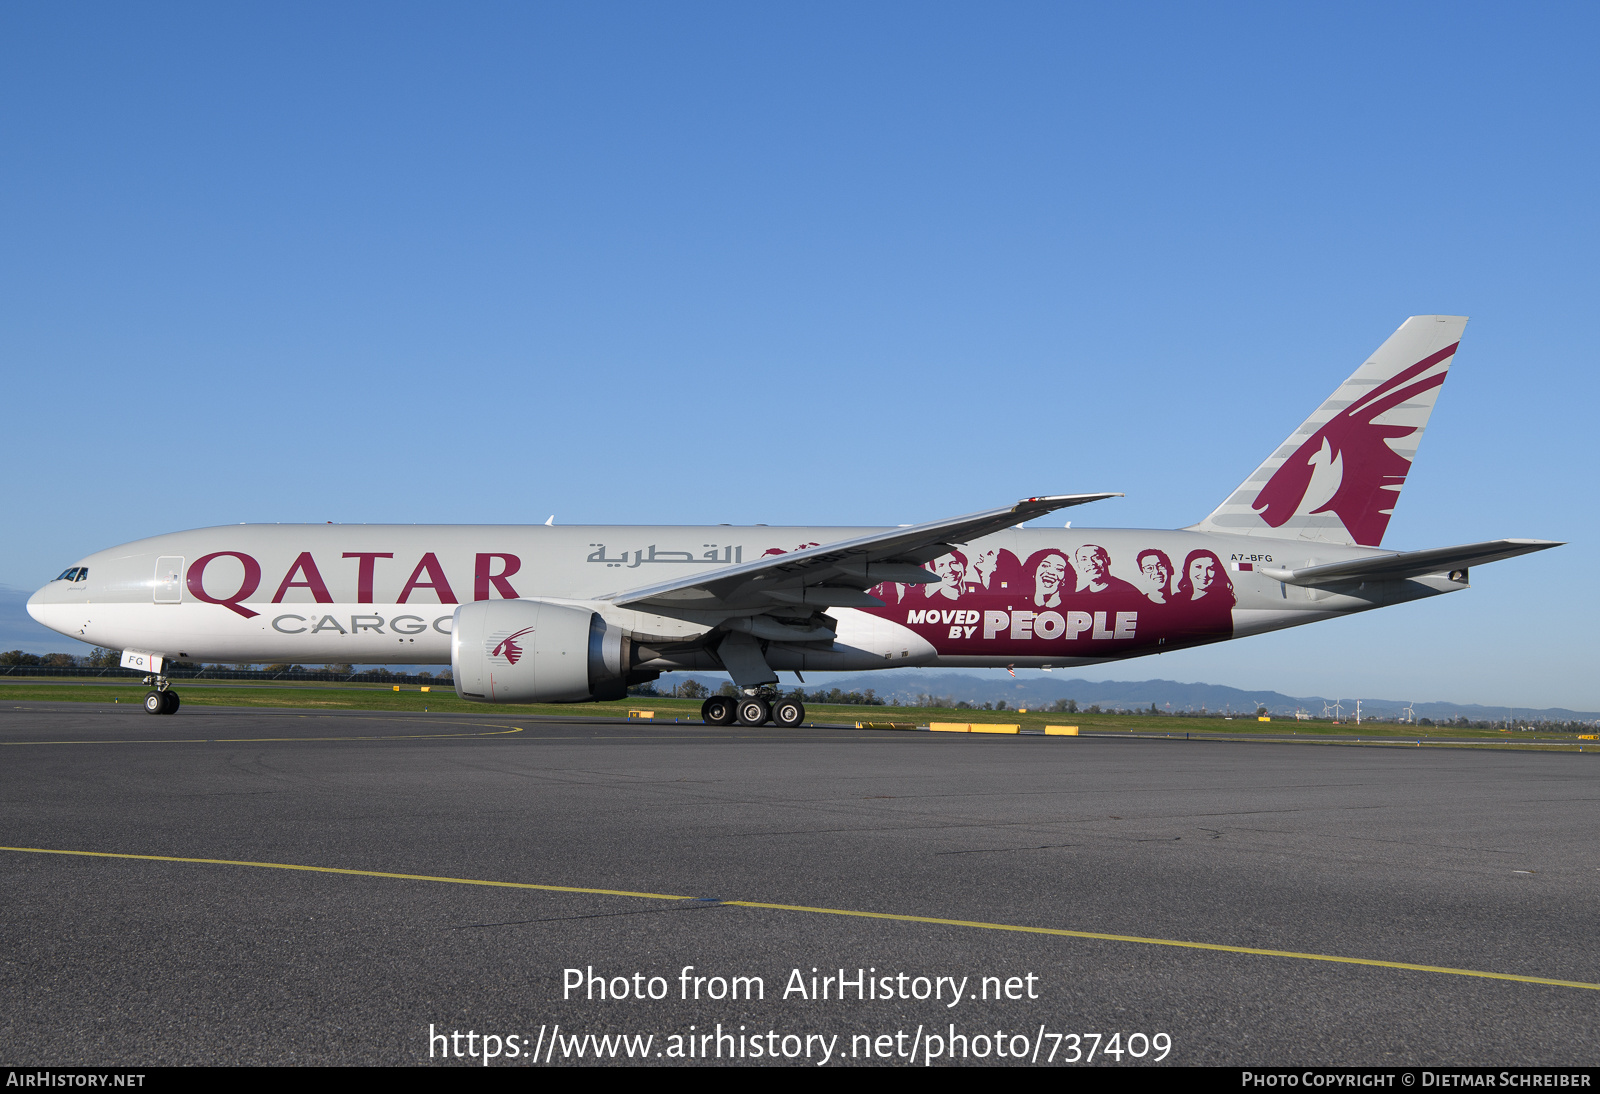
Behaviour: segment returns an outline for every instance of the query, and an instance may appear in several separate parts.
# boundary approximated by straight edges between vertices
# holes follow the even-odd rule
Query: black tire
[[[169,715],[174,714],[178,711],[181,701],[178,693],[171,690],[162,693],[165,700],[165,706],[163,713]]]
[[[758,697],[741,699],[737,705],[737,718],[740,724],[748,726],[758,726],[763,724],[771,718],[771,708],[767,701]]]
[[[774,704],[772,710],[772,718],[775,724],[784,728],[793,728],[802,724],[805,717],[805,708],[799,700],[785,697]]]
[[[727,726],[733,723],[735,719],[735,710],[733,700],[723,696],[714,696],[705,700],[702,706],[702,719],[709,725]]]
[[[145,713],[153,715],[158,715],[166,713],[166,701],[163,692],[152,690],[145,695],[143,702]]]

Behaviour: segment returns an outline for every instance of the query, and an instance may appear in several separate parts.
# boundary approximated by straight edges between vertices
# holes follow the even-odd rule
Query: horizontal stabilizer
[[[1373,556],[1342,562],[1291,569],[1259,567],[1254,571],[1273,580],[1304,587],[1316,587],[1363,582],[1400,580],[1432,574],[1442,574],[1563,545],[1561,542],[1526,539],[1507,539],[1434,549]]]

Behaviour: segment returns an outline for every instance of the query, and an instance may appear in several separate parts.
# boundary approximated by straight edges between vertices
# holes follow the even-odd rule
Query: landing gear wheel
[[[733,700],[723,696],[714,696],[705,700],[702,706],[702,717],[706,724],[711,725],[725,726],[733,723],[736,717]]]
[[[166,692],[151,690],[145,696],[143,702],[144,708],[147,714],[160,715],[167,712],[167,702],[165,698]]]
[[[799,700],[785,697],[772,706],[772,718],[775,724],[784,728],[793,728],[799,726],[805,719],[805,708]]]
[[[772,712],[767,700],[757,697],[741,699],[737,705],[737,718],[742,725],[751,726],[759,726],[770,719]]]
[[[165,706],[162,713],[170,715],[176,713],[180,705],[180,698],[178,693],[174,691],[169,690],[162,693],[165,701]]]

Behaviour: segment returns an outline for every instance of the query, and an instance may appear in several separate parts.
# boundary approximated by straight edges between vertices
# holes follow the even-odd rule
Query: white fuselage
[[[28,601],[30,615],[53,630],[94,645],[193,661],[439,664],[449,662],[452,616],[462,602],[533,597],[587,602],[690,572],[699,573],[863,534],[864,529],[829,527],[620,527],[348,525],[239,525],[178,532],[96,552],[74,565],[84,579],[51,581]],[[950,586],[888,586],[883,609],[836,608],[837,638],[829,647],[772,645],[767,656],[774,669],[858,669],[922,665],[1073,665],[1127,657],[1270,630],[1460,588],[1438,577],[1384,583],[1354,592],[1328,593],[1281,584],[1253,572],[1256,566],[1301,567],[1384,553],[1374,549],[1189,531],[1014,529],[963,546],[962,563],[950,562]],[[1206,554],[1224,568],[1232,590],[1231,633],[1198,634],[1172,644],[1161,628],[1163,609],[1149,573],[1154,550],[1179,568],[1180,560]],[[1045,575],[1066,602],[1028,602],[1024,588],[1002,589],[1004,572],[980,571],[980,558],[1011,558],[1014,563],[1055,555],[1036,569],[1087,568]],[[703,618],[663,616],[601,606],[632,632],[685,637],[714,625]],[[656,669],[720,667],[709,652],[686,651],[647,666]],[[1110,581],[1125,600],[1097,614],[1094,592]],[[955,604],[980,603],[966,628]],[[1161,594],[1170,602],[1181,575],[1173,573]],[[1053,619],[1084,619],[1076,630]],[[1106,561],[1096,578],[1095,547]]]

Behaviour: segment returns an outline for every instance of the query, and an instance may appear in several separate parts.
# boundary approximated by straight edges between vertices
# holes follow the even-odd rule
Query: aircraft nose
[[[46,588],[41,588],[28,598],[26,605],[29,614],[36,622],[45,623],[42,613]]]
[[[57,590],[48,585],[34,593],[26,603],[28,613],[36,622],[58,633],[69,634],[82,622],[81,618],[70,618],[82,610],[65,601]]]

